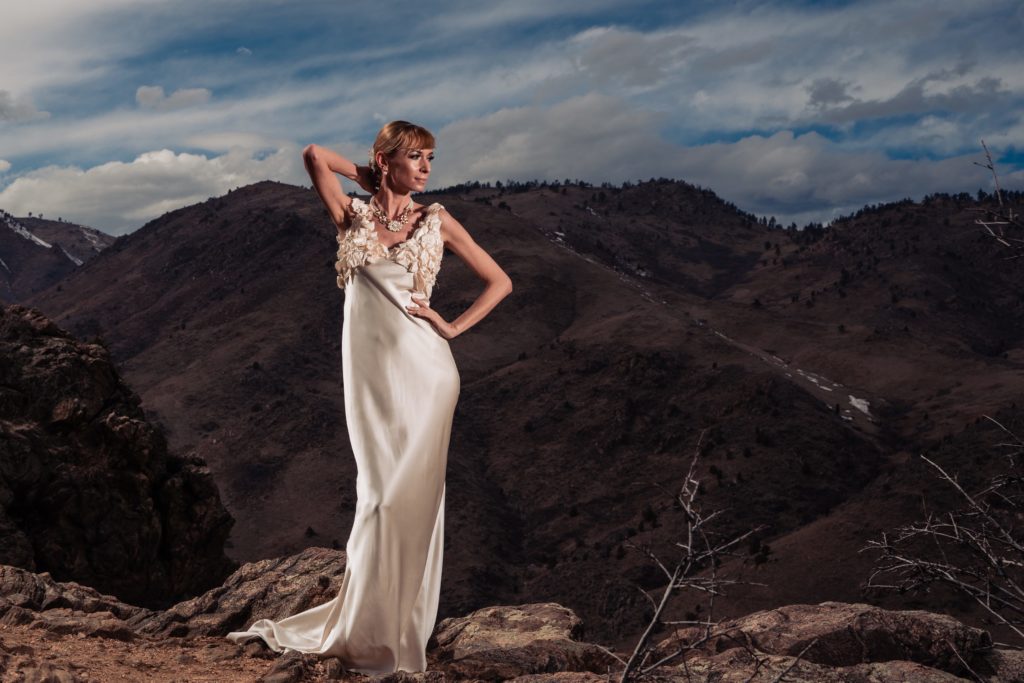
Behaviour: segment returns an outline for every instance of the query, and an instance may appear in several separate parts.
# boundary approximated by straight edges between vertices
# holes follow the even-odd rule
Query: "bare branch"
[[[644,590],[645,595],[654,607],[654,613],[621,672],[620,683],[641,677],[701,646],[716,637],[731,637],[728,631],[718,631],[713,615],[716,596],[721,595],[723,588],[742,582],[718,575],[718,566],[724,557],[736,555],[736,546],[765,528],[761,526],[730,537],[724,537],[711,530],[711,523],[717,520],[722,511],[704,512],[698,502],[701,487],[697,471],[705,429],[700,434],[687,472],[681,485],[674,495],[677,503],[684,516],[685,530],[682,538],[673,545],[681,551],[678,561],[672,569],[658,558],[650,548],[629,544],[642,552],[658,566],[668,579],[657,604]],[[706,595],[707,616],[704,620],[663,621],[662,616],[672,596],[681,590]],[[666,624],[692,627],[698,637],[688,640],[653,662],[647,663],[656,650],[650,641],[656,628]],[[688,681],[691,674],[684,660],[683,665]],[[756,652],[751,645],[747,651],[757,658]]]
[[[970,598],[1024,641],[1024,532],[1017,526],[1024,517],[1024,475],[1021,471],[1024,442],[1012,431],[995,419],[985,416],[1010,438],[997,446],[1010,451],[1007,457],[1008,471],[996,474],[976,492],[969,492],[956,476],[925,456],[920,456],[937,474],[938,478],[954,490],[962,502],[960,507],[938,516],[929,514],[923,520],[899,527],[892,535],[883,532],[880,540],[869,541],[864,549],[880,553],[875,566],[866,583],[866,588],[902,591],[928,590],[933,584],[943,584]],[[934,548],[929,557],[923,554],[922,541]]]
[[[780,683],[783,679],[801,660],[806,653],[818,642],[818,638],[815,638],[799,652],[786,669],[781,672],[773,679],[772,683]]]

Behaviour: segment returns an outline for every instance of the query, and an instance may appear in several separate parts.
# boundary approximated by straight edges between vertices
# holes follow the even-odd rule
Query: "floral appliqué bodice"
[[[368,204],[357,197],[351,201],[352,215],[351,226],[337,236],[338,247],[336,264],[337,286],[344,289],[347,282],[357,268],[382,259],[392,258],[396,263],[405,267],[413,274],[414,290],[429,300],[440,268],[444,247],[440,231],[441,220],[439,213],[443,206],[439,203],[431,203],[405,240],[387,249],[379,240]]]

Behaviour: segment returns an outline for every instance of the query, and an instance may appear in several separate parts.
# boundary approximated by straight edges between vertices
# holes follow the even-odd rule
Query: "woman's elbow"
[[[506,276],[505,278],[504,289],[505,297],[511,294],[513,290],[513,286],[512,281],[510,277]]]
[[[309,144],[302,150],[302,155],[305,160],[310,163],[314,163],[317,159],[317,155],[318,149],[315,144]]]

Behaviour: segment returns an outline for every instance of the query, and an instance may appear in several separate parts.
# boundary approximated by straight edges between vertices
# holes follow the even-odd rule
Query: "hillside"
[[[30,217],[20,219],[0,210],[0,302],[15,303],[22,301],[32,294],[55,284],[78,266],[87,261],[114,242],[114,237],[91,228],[75,224]]]
[[[443,616],[495,603],[553,599],[578,610],[602,642],[631,638],[642,625],[647,602],[635,587],[658,588],[661,574],[631,543],[668,553],[681,528],[671,495],[703,430],[702,470],[709,506],[725,508],[725,530],[766,523],[768,529],[746,549],[745,564],[772,578],[772,589],[720,604],[727,615],[798,601],[855,600],[871,559],[857,552],[867,539],[919,512],[920,492],[933,484],[920,468],[905,466],[915,455],[1021,393],[1020,354],[1008,329],[993,327],[1008,340],[1001,354],[981,353],[979,325],[951,314],[909,336],[893,325],[903,315],[890,287],[950,237],[971,228],[967,211],[944,224],[941,207],[879,208],[908,213],[885,232],[858,216],[836,226],[835,238],[774,228],[685,183],[654,181],[626,187],[455,188],[422,201],[441,200],[511,275],[516,289],[489,318],[452,344],[463,382],[449,456]],[[236,523],[229,554],[242,561],[289,553],[314,545],[344,545],[354,505],[354,471],[344,426],[338,341],[343,294],[333,285],[334,230],[309,190],[267,182],[167,214],[131,234],[31,302],[77,333],[103,337],[149,413],[166,424],[172,449],[193,449],[208,462]],[[470,304],[479,284],[462,262],[448,253],[435,290],[434,306],[449,319]],[[1005,267],[992,246],[978,242],[975,257],[933,261],[931,291],[958,290],[971,273]],[[880,260],[874,273],[829,289],[868,247]],[[902,226],[924,211],[935,211],[938,227],[912,240]]]

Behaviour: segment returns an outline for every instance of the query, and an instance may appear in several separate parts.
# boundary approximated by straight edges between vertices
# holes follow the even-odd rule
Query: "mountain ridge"
[[[947,332],[941,326],[923,325],[915,342],[890,322],[900,318],[887,283],[874,274],[862,281],[858,307],[829,286],[840,274],[819,251],[832,246],[822,235],[769,227],[694,186],[656,181],[614,191],[575,185],[525,190],[467,187],[426,196],[441,200],[513,277],[515,293],[453,347],[463,380],[449,460],[450,520],[442,614],[452,614],[525,595],[569,604],[608,639],[628,638],[641,627],[646,603],[634,586],[656,587],[649,564],[625,543],[638,536],[667,549],[679,524],[654,482],[668,487],[690,455],[699,431],[710,430],[701,466],[712,504],[731,509],[723,519],[731,530],[767,519],[771,526],[743,561],[789,580],[787,588],[758,598],[768,606],[792,586],[813,586],[806,599],[857,599],[864,563],[845,561],[873,531],[912,515],[924,473],[899,467],[913,450],[958,432],[961,424],[1021,393],[1020,364],[1013,348],[1003,357],[978,354],[954,335],[947,345],[929,344]],[[354,472],[344,427],[340,367],[341,294],[333,283],[334,229],[312,191],[267,181],[167,214],[131,234],[32,302],[81,335],[102,335],[151,414],[166,423],[174,448],[194,448],[208,461],[237,524],[231,551],[240,561],[343,542],[352,517]],[[829,549],[831,582],[813,582],[798,556],[763,555],[763,547],[783,547],[810,525],[839,514],[852,531],[811,541]],[[470,304],[480,282],[450,253],[439,276],[433,306],[449,320]],[[858,529],[853,519],[881,496],[894,500],[876,524]],[[885,251],[870,242],[884,270],[902,265],[903,249]],[[936,273],[955,281],[964,265],[953,259]],[[966,213],[951,217],[950,229],[967,230]],[[725,605],[731,617],[744,613],[742,600]],[[795,274],[805,278],[792,301]],[[978,263],[998,252],[978,250]]]

